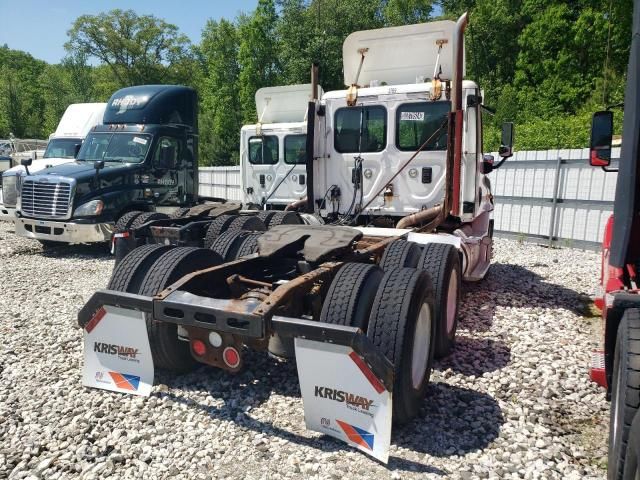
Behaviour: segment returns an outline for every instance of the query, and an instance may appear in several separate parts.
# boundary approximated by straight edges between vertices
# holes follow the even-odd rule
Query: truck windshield
[[[151,142],[151,136],[147,134],[127,133],[123,132],[121,133],[92,133],[85,140],[78,155],[78,160],[83,161],[98,161],[102,160],[107,162],[139,163],[144,161]]]
[[[82,144],[82,139],[78,138],[53,138],[48,143],[43,158],[74,158],[75,150],[75,146]]]

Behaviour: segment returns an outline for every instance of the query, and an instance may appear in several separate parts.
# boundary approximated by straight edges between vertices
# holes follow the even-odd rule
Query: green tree
[[[0,77],[0,116],[5,116],[3,136],[13,133],[16,137],[44,137],[43,120],[44,104],[38,79],[46,65],[44,61],[37,60],[27,53],[9,49],[6,45],[0,48],[0,64],[1,68]]]
[[[274,0],[260,0],[254,12],[239,24],[239,32],[240,40],[238,52],[238,61],[240,66],[239,77],[239,94],[242,111],[242,118],[244,123],[254,123],[257,119],[254,95],[257,90],[262,87],[275,85],[279,71],[276,45],[274,41],[277,17]]]
[[[436,2],[432,0],[388,0],[384,2],[383,13],[386,26],[398,26],[426,22],[430,20],[434,5]]]
[[[70,53],[96,58],[108,66],[119,85],[126,86],[149,83],[161,83],[184,80],[180,74],[182,65],[190,56],[190,43],[187,37],[179,32],[176,26],[151,15],[138,15],[132,10],[116,10],[96,15],[83,15],[77,18],[68,33],[69,40],[64,46]]]
[[[200,52],[205,72],[200,93],[201,104],[200,127],[200,159],[202,164],[211,165],[225,165],[238,163],[239,136],[242,118],[238,94],[239,84],[239,73],[238,56],[239,42],[236,27],[225,19],[218,22],[209,20],[203,31]]]

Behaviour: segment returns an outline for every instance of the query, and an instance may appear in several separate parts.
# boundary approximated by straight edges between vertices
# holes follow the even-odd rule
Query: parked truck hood
[[[53,175],[79,179],[94,175],[95,171],[93,162],[75,161],[65,163],[46,168],[37,172],[38,175]],[[142,164],[130,164],[115,162],[105,163],[105,167],[100,172],[100,176],[120,173],[140,166]]]
[[[64,158],[57,158],[45,158],[34,160],[33,161],[31,166],[29,166],[29,172],[32,174],[43,170],[50,167],[56,167],[63,164],[74,162],[74,159]],[[12,175],[24,175],[26,172],[25,167],[21,165],[18,165],[3,172],[3,174]]]

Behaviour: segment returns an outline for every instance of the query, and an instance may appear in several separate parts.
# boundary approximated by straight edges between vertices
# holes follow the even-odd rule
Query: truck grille
[[[25,179],[22,183],[20,196],[21,202],[21,213],[27,216],[39,218],[65,219],[69,217],[69,208],[71,197],[71,184],[68,182],[47,182]]]
[[[16,175],[6,175],[2,177],[2,190],[3,204],[7,207],[15,207],[17,199],[17,187],[18,189],[17,180],[20,178]]]

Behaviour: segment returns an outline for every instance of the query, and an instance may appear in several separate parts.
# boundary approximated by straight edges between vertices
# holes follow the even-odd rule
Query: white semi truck
[[[242,206],[223,200],[205,207],[212,217],[197,215],[204,207],[198,206],[177,221],[151,220],[121,233],[123,241],[145,236],[145,244],[133,249],[117,263],[106,290],[98,290],[78,313],[78,323],[84,330],[85,361],[83,384],[119,392],[149,395],[156,368],[185,372],[202,363],[234,373],[242,370],[247,348],[267,351],[276,356],[296,358],[307,427],[338,438],[384,462],[388,460],[391,424],[411,422],[424,402],[434,356],[446,356],[454,346],[462,280],[477,281],[485,276],[491,261],[493,199],[486,174],[501,164],[482,154],[482,95],[477,83],[463,80],[466,14],[457,20],[357,32],[347,37],[343,47],[345,90],[329,92],[308,102],[305,165],[306,197],[288,204],[288,211],[260,210],[261,200]],[[502,159],[512,155],[513,124],[503,127]]]
[[[28,167],[29,173],[35,173],[49,167],[59,165],[73,161],[77,152],[85,137],[94,126],[102,123],[106,103],[83,103],[69,105],[65,111],[55,131],[50,137],[43,157],[32,159],[31,165]],[[15,221],[15,214],[18,190],[21,178],[27,173],[24,165],[18,165],[3,172],[2,177],[2,189],[0,193],[0,220]]]
[[[315,98],[310,84],[260,88],[255,95],[258,124],[242,126],[240,144],[241,184],[246,206],[253,205],[261,210],[274,209],[284,209],[288,205],[305,197],[307,188],[306,175],[307,113],[309,101],[322,96],[322,89],[318,87]]]

